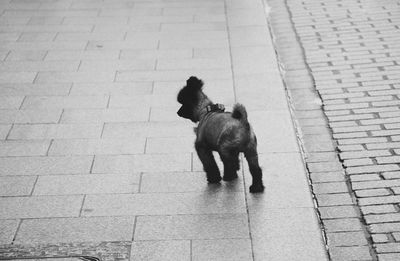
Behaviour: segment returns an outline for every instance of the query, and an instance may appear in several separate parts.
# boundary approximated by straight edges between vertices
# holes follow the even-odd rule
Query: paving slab
[[[19,244],[24,243],[37,243],[70,242],[89,242],[112,241],[128,241],[132,239],[132,236],[134,224],[134,218],[130,217],[105,217],[103,218],[69,218],[47,219],[31,219],[23,221],[19,229],[15,242]]]
[[[0,183],[0,220],[0,255],[0,259],[53,258],[72,259],[78,252],[105,260],[229,260],[251,261],[266,260],[328,260],[324,238],[306,167],[303,162],[304,150],[299,145],[300,134],[292,117],[293,107],[316,110],[320,103],[306,101],[310,97],[317,99],[311,90],[288,96],[276,54],[277,45],[271,37],[268,5],[262,1],[239,0],[152,2],[122,1],[69,1],[38,3],[5,1],[0,16],[1,43],[0,54]],[[177,116],[176,94],[192,74],[204,80],[204,90],[215,103],[223,103],[229,111],[237,101],[245,104],[252,127],[257,135],[259,159],[264,175],[265,193],[249,194],[251,178],[244,156],[240,157],[239,178],[234,181],[209,184],[194,148],[194,124]],[[332,195],[325,198],[326,215],[335,215],[349,221],[342,226],[333,221],[329,227],[338,234],[359,219],[351,204],[337,210],[336,202],[347,203],[347,198],[338,196],[335,184],[319,185],[321,194]],[[343,174],[334,165],[324,164],[331,155],[315,156],[312,171],[330,170],[330,176],[312,175],[321,182],[342,183]],[[363,141],[369,146],[383,143],[382,132],[374,132],[373,140],[357,135],[348,138],[354,142],[340,144],[350,151],[356,142]],[[355,119],[332,113],[337,128],[355,127],[344,123],[354,120],[374,120],[369,112],[364,112],[365,116]],[[371,102],[391,102],[391,99],[369,98],[356,94],[345,97],[363,105],[359,109],[366,109]],[[314,144],[327,140],[322,131],[311,129],[308,142]],[[307,127],[324,127],[324,123],[313,118],[318,113],[304,114]],[[293,73],[293,79],[301,90],[305,89],[308,78]],[[362,122],[371,126],[398,123],[391,121],[379,122]],[[372,222],[380,235],[388,228]],[[313,150],[332,153],[332,145]],[[331,102],[330,110],[347,104],[341,102]],[[328,98],[335,101],[337,92],[327,92]],[[352,238],[358,238],[362,230],[356,229]],[[219,156],[215,155],[221,171],[223,166]],[[358,167],[357,162],[349,161],[350,167]],[[371,97],[381,97],[380,93],[370,93]],[[292,64],[300,67],[302,59]],[[396,94],[383,93],[386,98]]]

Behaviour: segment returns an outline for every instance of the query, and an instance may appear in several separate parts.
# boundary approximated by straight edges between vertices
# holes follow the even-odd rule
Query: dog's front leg
[[[195,147],[198,155],[203,165],[204,170],[206,173],[208,182],[211,183],[216,183],[220,182],[221,178],[219,170],[211,150],[203,146],[199,143],[195,143]]]

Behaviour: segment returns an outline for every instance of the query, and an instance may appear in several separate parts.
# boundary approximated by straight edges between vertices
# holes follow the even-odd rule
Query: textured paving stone
[[[143,153],[145,150],[146,139],[142,138],[136,139],[71,139],[63,139],[54,140],[51,145],[49,150],[48,155],[100,155],[105,154],[109,155],[130,154],[136,154]]]
[[[137,173],[142,172],[159,172],[163,171],[167,172],[176,171],[191,171],[191,160],[192,156],[191,153],[182,153],[178,154],[153,154],[121,155],[100,155],[95,157],[92,173],[124,173],[133,172]]]
[[[372,260],[370,255],[369,248],[366,246],[355,246],[351,247],[336,247],[331,250],[331,255],[332,259],[337,260]]]
[[[206,177],[204,172],[172,172],[166,173],[163,172],[159,173],[142,173],[140,192],[145,193],[154,193],[177,192],[191,192],[210,191],[208,192],[227,191],[234,192],[243,191],[243,181],[239,179],[233,182],[228,182],[220,184],[211,185],[206,183]]]
[[[32,191],[35,182],[37,178],[34,176],[3,176],[5,177],[0,176],[0,196],[23,196],[30,195]]]
[[[283,84],[263,3],[251,1],[153,2],[128,2],[69,1],[41,3],[4,1],[0,13],[2,76],[0,80],[0,124],[4,125],[0,138],[5,140],[0,149],[1,181],[6,187],[0,200],[5,206],[0,213],[7,222],[5,241],[13,244],[0,248],[1,257],[21,258],[45,256],[49,259],[74,254],[96,255],[102,260],[274,260],[282,259],[282,248],[286,249],[284,259],[328,260],[303,165]],[[244,102],[259,139],[259,150],[268,190],[260,196],[248,194],[249,172],[242,167],[238,180],[217,185],[207,185],[202,167],[193,151],[194,132],[191,123],[177,117],[176,93],[190,75],[196,75],[206,81],[205,91],[214,100],[231,108],[235,101]],[[296,93],[296,108],[316,110],[320,105],[320,101],[305,102],[305,97],[316,97],[316,93],[305,89]],[[303,88],[310,79],[293,75],[293,81],[298,81],[296,88]],[[389,99],[370,98],[365,104],[372,102],[393,102]],[[367,94],[356,92],[347,98],[367,98]],[[309,126],[315,123],[325,125],[321,120],[308,120]],[[302,58],[292,64],[304,68]],[[251,222],[260,224],[260,234]],[[349,113],[331,117],[346,117]],[[363,120],[373,119],[356,115]],[[247,212],[246,197],[251,215]],[[375,98],[383,95],[371,93]],[[385,92],[384,97],[394,96]]]
[[[51,141],[43,140],[38,140],[26,141],[22,140],[8,141],[10,140],[2,141],[0,139],[0,157],[17,156],[44,156],[47,152]]]
[[[24,98],[23,96],[10,96],[12,97],[4,96],[0,96],[1,105],[0,109],[18,109],[21,105],[22,102]]]
[[[360,231],[363,229],[360,220],[356,218],[341,218],[337,219],[327,219],[323,220],[324,226],[328,233],[329,232],[337,232],[356,231]]]
[[[131,241],[133,232],[134,219],[130,217],[105,217],[103,218],[70,218],[48,219],[31,219],[23,221],[15,239],[15,243],[45,243],[68,242],[78,242],[121,241]]]
[[[131,174],[118,175],[104,174],[91,174],[87,175],[66,175],[40,176],[36,182],[34,192],[33,190],[33,195],[55,195],[86,194],[84,195],[93,194],[125,193],[133,193],[138,191],[139,175]]]
[[[398,3],[376,3],[372,1],[365,1],[361,4],[351,0],[344,5],[331,1],[307,1],[303,2],[289,1],[282,8],[290,11],[290,16],[285,17],[290,20],[300,45],[304,51],[304,57],[312,78],[312,85],[322,98],[323,109],[327,117],[327,124],[332,130],[334,140],[339,144],[338,151],[347,174],[352,176],[347,180],[355,191],[354,195],[361,206],[361,218],[370,212],[384,215],[389,221],[397,211],[392,207],[396,198],[391,188],[396,186],[396,174],[380,176],[384,173],[396,173],[398,166],[397,152],[393,151],[398,147],[396,138],[398,126],[398,109],[392,106],[397,104],[395,81],[392,77],[391,71],[399,66],[396,58],[391,55],[396,52],[393,38],[380,38],[378,34],[392,35],[397,33],[397,15],[387,11]],[[359,248],[331,248],[331,260],[345,260],[349,259],[366,260],[396,260],[396,255],[390,256],[377,255],[371,243],[371,247]],[[306,77],[300,75],[298,71],[291,73],[290,62],[286,62],[285,57],[293,53],[282,47],[278,47],[278,54],[289,72],[287,83],[295,86],[293,78],[306,83]],[[284,14],[272,15],[271,23],[278,42],[283,44],[283,33],[285,29]],[[393,225],[378,224],[370,229],[388,232],[397,226]],[[323,181],[324,176],[311,173],[312,181]],[[275,1],[269,1],[273,7],[280,5]],[[317,133],[318,128],[307,130]],[[322,215],[326,215],[325,210],[321,211]],[[316,166],[310,164],[311,170]],[[349,252],[353,251],[354,257]]]
[[[178,260],[186,261],[191,260],[191,242],[188,240],[175,240],[173,241],[140,241],[132,242],[131,255],[131,260],[147,260],[151,261],[162,260],[167,260],[171,261]]]
[[[192,260],[238,260],[252,260],[252,254],[251,243],[249,239],[220,239],[218,240],[193,240],[192,245]]]
[[[1,219],[30,218],[60,217],[75,217],[79,215],[82,203],[83,197],[84,196],[77,195],[73,196],[53,196],[31,197],[4,197],[0,198],[0,203],[2,211],[0,214]]]
[[[229,198],[224,197],[223,195],[217,194],[189,193],[171,193],[165,194],[161,193],[129,194],[101,195],[93,195],[87,196],[82,211],[83,215],[88,216],[119,216],[126,215],[130,216],[135,215],[172,215],[195,214],[241,213],[246,212],[244,199],[242,193],[236,193],[232,192]]]
[[[136,231],[135,229],[134,239],[138,241],[147,240],[183,239],[209,239],[240,238],[247,239],[249,236],[247,218],[245,214],[230,214],[228,215],[189,215],[167,216],[142,216],[137,218]]]
[[[9,140],[18,140],[47,139],[68,139],[85,138],[89,139],[100,138],[103,126],[102,124],[80,124],[34,124],[32,125],[16,125],[15,124],[8,137]]]
[[[0,244],[10,244],[13,240],[14,236],[16,232],[20,221],[16,219],[11,219],[9,220],[2,220],[2,222],[0,224]]]
[[[327,233],[328,239],[329,242],[330,240],[330,244],[334,246],[349,246],[366,245],[368,244],[363,231],[358,231],[354,232],[345,232]]]
[[[4,176],[19,175],[40,175],[63,174],[76,174],[89,173],[90,171],[93,160],[93,156],[82,156],[38,157],[0,157],[0,164],[3,168],[0,168],[0,175]]]

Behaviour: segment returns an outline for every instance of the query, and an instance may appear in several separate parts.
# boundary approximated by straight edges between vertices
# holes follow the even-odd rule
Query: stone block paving
[[[75,260],[79,256],[95,256],[105,260],[220,260],[263,261],[296,260],[327,261],[326,248],[297,139],[268,24],[265,3],[251,0],[207,0],[147,1],[125,0],[102,1],[56,0],[0,0],[0,259],[5,260],[50,258],[54,260]],[[259,141],[260,163],[264,171],[266,190],[263,194],[252,195],[247,192],[251,179],[246,162],[242,160],[238,181],[216,185],[208,185],[200,162],[193,148],[194,135],[192,122],[177,117],[176,93],[193,74],[205,81],[205,91],[213,101],[225,104],[228,110],[236,102],[244,103]],[[345,215],[348,226],[352,226],[356,215],[346,206],[341,213],[330,209],[332,202],[349,199],[343,194],[326,194],[326,216]],[[321,191],[343,192],[343,181],[336,186],[315,188]],[[360,230],[355,230],[348,242],[360,238]],[[339,243],[343,235],[337,234],[331,239]],[[331,166],[333,179],[338,172],[336,166]],[[332,230],[338,225],[332,222]],[[314,165],[317,170],[324,166]]]
[[[351,1],[326,0],[308,1],[294,1],[290,0],[283,3],[276,1],[268,1],[272,8],[270,20],[282,68],[286,72],[285,81],[289,95],[292,99],[292,109],[297,118],[298,131],[302,137],[307,165],[313,185],[313,191],[319,206],[319,211],[326,233],[331,260],[400,260],[400,240],[398,236],[400,227],[399,196],[400,161],[399,150],[399,136],[400,60],[399,56],[400,10],[400,1],[375,1],[371,0]]]

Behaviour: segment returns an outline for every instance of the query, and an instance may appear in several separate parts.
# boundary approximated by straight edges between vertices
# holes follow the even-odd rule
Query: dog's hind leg
[[[207,177],[207,181],[210,183],[216,183],[220,182],[221,178],[219,170],[211,150],[202,146],[198,143],[196,143],[195,146],[198,155],[203,165],[204,170],[206,173]]]
[[[223,180],[226,181],[231,181],[237,178],[238,177],[237,172],[240,168],[238,156],[239,156],[239,152],[234,151],[230,150],[223,150],[219,152],[224,165],[224,173]]]
[[[249,146],[245,152],[244,153],[244,154],[249,166],[250,172],[252,176],[252,184],[250,187],[250,192],[252,193],[263,192],[264,188],[262,180],[262,171],[259,165],[257,152],[256,145],[252,144],[252,146]]]

